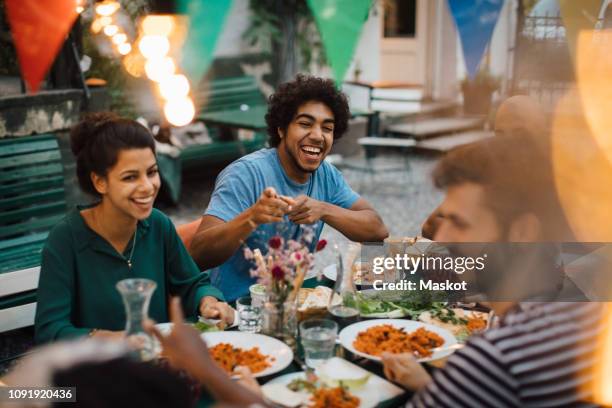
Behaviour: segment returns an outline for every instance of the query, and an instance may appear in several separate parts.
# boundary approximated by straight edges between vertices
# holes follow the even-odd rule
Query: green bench
[[[196,103],[201,107],[197,119],[202,121],[209,126],[220,126],[258,130],[266,129],[265,116],[267,109],[267,101],[253,77],[249,76],[219,79],[204,82],[196,93]]]
[[[36,136],[0,139],[0,332],[28,326],[33,324],[42,247],[51,228],[64,217],[66,207],[63,169],[58,141],[52,134]]]

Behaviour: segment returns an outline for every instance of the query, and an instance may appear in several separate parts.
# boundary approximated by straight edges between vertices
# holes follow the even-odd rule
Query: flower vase
[[[295,350],[297,333],[297,304],[295,300],[289,301],[276,301],[272,299],[265,303],[262,312],[262,333],[278,339],[289,345],[288,346]]]
[[[126,314],[126,322],[125,335],[133,345],[137,348],[136,357],[144,362],[155,358],[154,342],[150,335],[143,329],[143,323],[148,317],[148,311],[151,298],[154,291],[157,285],[154,281],[147,279],[125,279],[118,282],[116,286],[122,297],[124,303]]]

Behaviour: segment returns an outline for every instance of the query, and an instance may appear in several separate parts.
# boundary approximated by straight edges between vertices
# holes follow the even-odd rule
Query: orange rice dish
[[[237,348],[227,343],[220,343],[209,349],[211,354],[216,363],[222,367],[227,372],[231,374],[237,366],[243,366],[248,367],[253,374],[260,372],[271,366],[271,361],[275,360],[261,353],[260,352],[258,347],[254,347],[248,350]]]
[[[410,333],[405,332],[403,328],[397,328],[389,324],[384,324],[371,327],[366,330],[359,333],[353,343],[353,347],[360,352],[375,356],[380,356],[383,352],[387,352],[396,354],[401,353],[412,353],[419,358],[428,357],[432,354],[431,349],[439,347],[444,343],[444,339],[435,333],[422,328]]]
[[[337,387],[335,388],[320,388],[316,391],[314,393],[311,398],[311,404],[307,406],[313,408],[357,408],[360,403],[360,399],[357,397],[351,394],[345,389],[341,387]]]
[[[477,317],[470,317],[468,319],[466,327],[472,333],[481,331],[485,329],[487,324],[485,320],[483,318]]]

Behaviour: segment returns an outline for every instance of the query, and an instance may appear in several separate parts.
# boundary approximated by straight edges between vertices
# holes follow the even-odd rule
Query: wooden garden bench
[[[54,225],[64,217],[66,209],[63,169],[58,142],[54,135],[48,134],[38,136],[0,139],[0,332],[33,325],[42,248],[49,232]]]

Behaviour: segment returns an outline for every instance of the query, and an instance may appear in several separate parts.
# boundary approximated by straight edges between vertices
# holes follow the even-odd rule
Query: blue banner
[[[469,78],[473,79],[477,72],[483,55],[491,38],[494,29],[505,0],[448,0],[449,7],[454,18],[461,41],[464,57]]]

